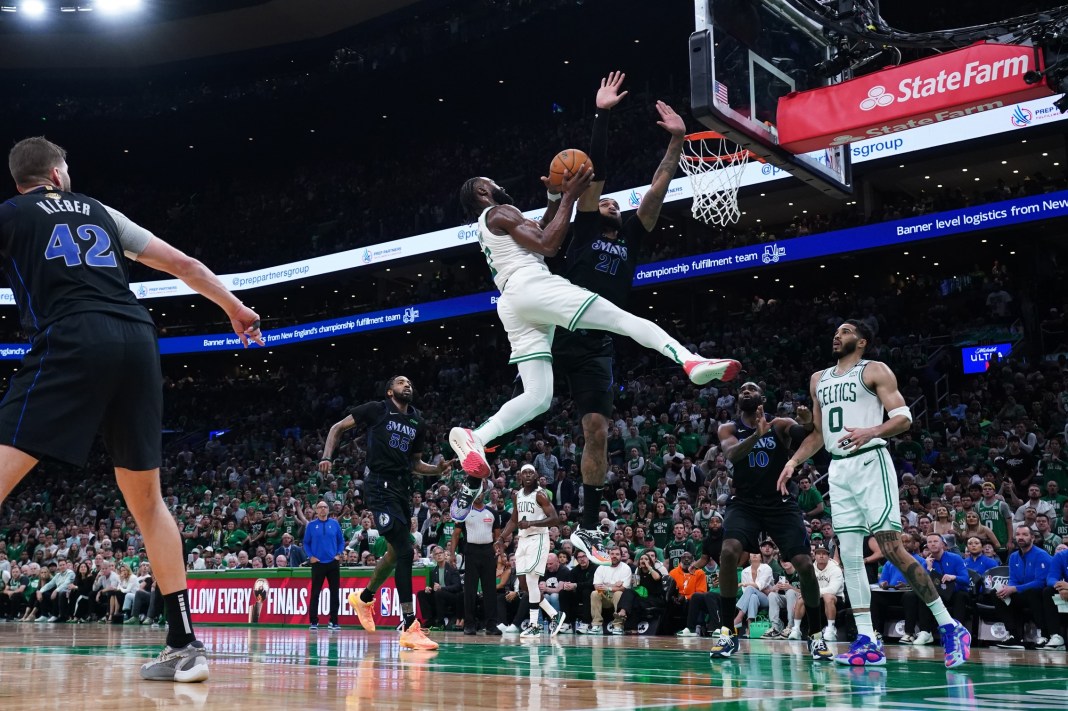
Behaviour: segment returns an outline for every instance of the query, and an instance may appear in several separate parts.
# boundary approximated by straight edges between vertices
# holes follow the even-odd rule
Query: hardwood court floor
[[[212,652],[212,679],[204,685],[142,682],[137,667],[160,650],[164,632],[140,627],[0,623],[0,706],[1,710],[79,709],[258,709],[343,709],[354,711],[405,709],[575,711],[642,709],[701,709],[765,711],[784,709],[939,709],[943,711],[1026,711],[1068,709],[1068,667],[1065,653],[976,649],[971,662],[955,672],[944,670],[940,647],[889,647],[886,668],[857,670],[809,661],[802,643],[746,641],[737,657],[711,665],[705,639],[561,636],[558,641],[522,642],[516,637],[466,637],[458,633],[434,634],[442,647],[436,652],[400,652],[394,630],[369,634],[350,628],[337,633],[300,629],[199,627],[199,636]]]

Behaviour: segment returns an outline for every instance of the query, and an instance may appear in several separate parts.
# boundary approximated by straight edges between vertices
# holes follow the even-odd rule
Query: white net
[[[693,217],[708,224],[724,226],[738,222],[741,215],[738,204],[738,193],[745,168],[750,159],[751,153],[718,134],[706,132],[687,136],[680,164],[683,170],[690,178],[694,195],[692,209]]]

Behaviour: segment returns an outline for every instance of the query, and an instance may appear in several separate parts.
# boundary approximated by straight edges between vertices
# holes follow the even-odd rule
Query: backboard
[[[843,73],[826,79],[817,72],[817,65],[833,57],[835,44],[824,34],[822,27],[793,8],[787,0],[695,0],[695,30],[690,39],[691,104],[693,115],[704,125],[765,159],[769,164],[786,171],[829,195],[842,198],[853,192],[849,145],[844,145],[801,155],[794,154],[779,145],[776,130],[778,99],[788,93],[826,86],[849,78]]]

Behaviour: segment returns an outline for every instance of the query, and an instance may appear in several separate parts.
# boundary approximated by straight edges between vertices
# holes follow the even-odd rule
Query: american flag
[[[717,101],[725,105],[729,105],[728,96],[728,91],[727,86],[717,81],[714,81],[714,94]]]

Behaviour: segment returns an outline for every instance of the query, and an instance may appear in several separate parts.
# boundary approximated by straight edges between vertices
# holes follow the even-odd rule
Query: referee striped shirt
[[[469,544],[489,544],[493,542],[493,531],[496,519],[494,513],[489,509],[485,507],[480,510],[472,509],[463,522],[466,532],[466,539]]]

